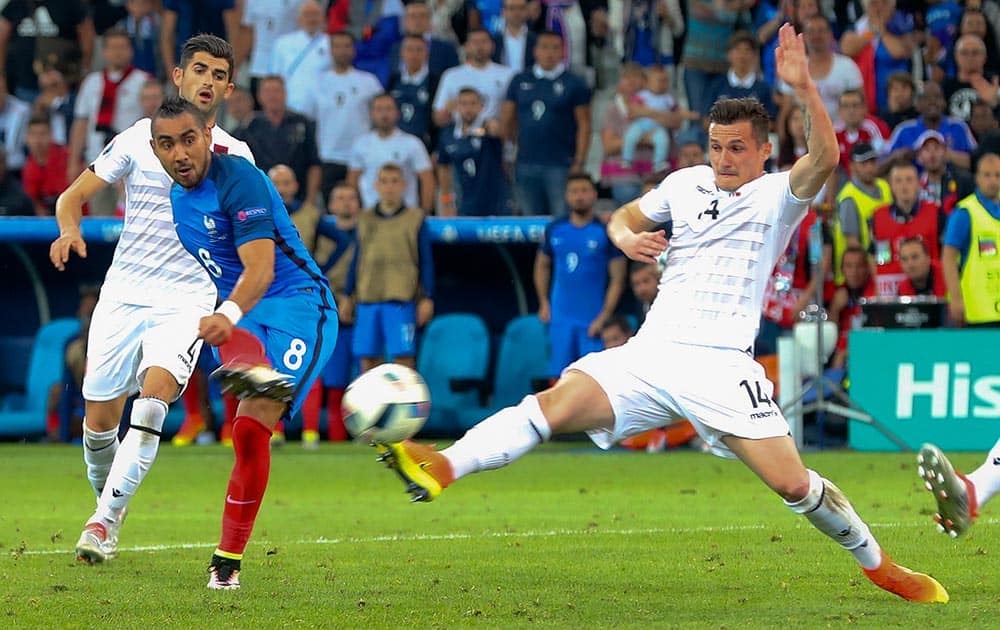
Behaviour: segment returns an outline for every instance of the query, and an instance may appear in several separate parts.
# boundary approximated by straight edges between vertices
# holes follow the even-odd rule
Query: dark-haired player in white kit
[[[607,228],[612,241],[635,261],[651,263],[668,247],[663,231],[647,232],[672,218],[673,233],[658,295],[637,335],[623,346],[588,355],[569,366],[552,388],[487,418],[442,452],[409,441],[378,446],[383,460],[401,476],[416,500],[431,500],[453,481],[470,473],[504,466],[557,433],[585,431],[603,449],[620,440],[687,417],[715,455],[739,458],[793,510],[850,552],[873,583],[910,601],[947,602],[948,594],[936,580],[894,564],[841,491],[833,484],[803,465],[782,413],[772,399],[773,385],[751,355],[767,278],[814,197],[837,165],[839,153],[832,123],[808,71],[804,42],[789,24],[780,29],[775,68],[806,110],[808,151],[788,173],[764,174],[764,164],[771,152],[768,114],[754,99],[728,99],[717,102],[710,112],[709,147],[711,166],[695,166],[672,173],[657,188],[616,211]]]
[[[50,257],[57,269],[64,269],[72,251],[85,258],[87,248],[80,231],[82,205],[97,192],[122,180],[126,191],[124,224],[90,327],[83,393],[86,403],[83,444],[88,479],[98,497],[98,508],[87,521],[76,547],[77,558],[94,564],[116,557],[118,552],[118,532],[128,504],[154,461],[168,405],[180,395],[193,370],[202,343],[198,336],[198,320],[214,310],[218,292],[207,274],[182,247],[175,232],[169,195],[172,182],[150,147],[150,118],[144,118],[116,136],[59,198],[56,213],[61,235],[51,244]],[[181,96],[203,110],[213,126],[218,108],[233,90],[233,49],[226,41],[211,35],[195,35],[183,45],[179,67],[173,69],[172,79]],[[212,132],[213,150],[254,160],[248,146],[216,126]],[[128,432],[119,446],[118,427],[127,397],[140,391],[132,409]]]

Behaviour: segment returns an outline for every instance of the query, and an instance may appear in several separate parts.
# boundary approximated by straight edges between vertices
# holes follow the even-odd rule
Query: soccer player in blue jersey
[[[613,314],[624,289],[626,270],[626,259],[620,250],[611,243],[604,225],[595,218],[593,207],[597,197],[596,189],[588,174],[578,173],[570,176],[566,184],[565,198],[570,211],[569,217],[554,220],[547,227],[535,260],[534,280],[539,303],[538,317],[549,326],[550,354],[549,377],[557,377],[567,365],[586,354],[604,349],[600,335],[604,322]]]
[[[247,363],[268,363],[272,366],[226,363],[216,373],[224,389],[241,399],[233,426],[234,465],[225,500],[221,541],[211,560],[209,589],[239,589],[240,564],[266,487],[270,468],[269,441],[274,424],[296,412],[333,351],[338,323],[336,305],[327,281],[301,241],[274,186],[263,172],[241,157],[211,154],[211,132],[202,113],[193,105],[179,99],[169,99],[153,115],[151,145],[156,156],[175,183],[170,194],[175,228],[182,244],[208,272],[224,300],[214,313],[199,320],[199,336],[216,348],[232,339],[237,324],[262,342],[266,355],[243,360]]]

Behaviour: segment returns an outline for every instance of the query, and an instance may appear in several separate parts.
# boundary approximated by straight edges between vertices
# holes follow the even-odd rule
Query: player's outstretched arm
[[[83,204],[94,195],[110,185],[89,169],[85,169],[57,199],[55,213],[60,235],[50,246],[50,260],[58,270],[63,271],[71,251],[76,252],[82,259],[87,257],[86,245],[80,230]]]
[[[214,346],[220,345],[229,340],[233,327],[243,315],[255,306],[265,294],[274,279],[275,244],[271,239],[262,238],[249,241],[239,246],[237,251],[244,268],[232,291],[215,313],[202,319],[200,323],[199,335],[207,343]]]
[[[804,111],[807,146],[807,153],[795,162],[790,174],[791,191],[798,199],[811,199],[817,194],[838,164],[839,150],[832,122],[808,70],[808,64],[803,37],[795,34],[792,24],[785,24],[779,31],[779,45],[776,51],[776,70],[780,77],[794,89],[796,99],[801,105]]]
[[[667,242],[664,230],[648,232],[658,224],[648,218],[640,209],[638,200],[634,200],[614,212],[609,222],[607,230],[609,237],[615,245],[632,260],[649,263],[655,263],[657,258],[667,247]]]

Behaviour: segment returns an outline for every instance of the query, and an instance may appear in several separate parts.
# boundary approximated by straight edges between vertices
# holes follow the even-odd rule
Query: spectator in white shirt
[[[234,43],[236,68],[248,59],[248,71],[251,78],[250,93],[256,96],[259,80],[271,74],[270,65],[278,38],[295,30],[296,26],[296,16],[289,5],[295,1],[288,0],[244,0],[239,41]]]
[[[287,93],[287,105],[289,109],[300,113],[304,113],[311,94],[316,88],[319,76],[331,67],[330,39],[324,31],[324,12],[320,4],[314,0],[305,0],[298,9],[298,30],[278,37],[274,44],[269,73],[279,75],[284,79]]]
[[[375,183],[379,168],[388,163],[394,163],[402,169],[406,185],[404,200],[407,207],[419,207],[429,214],[433,211],[435,195],[435,180],[431,161],[423,142],[417,137],[398,129],[399,109],[391,95],[385,94],[374,97],[371,103],[371,116],[372,130],[357,140],[351,157],[348,183],[360,190],[364,207],[370,207],[379,201]]]
[[[82,83],[75,102],[74,120],[71,128],[67,172],[67,181],[74,181],[85,165],[95,160],[111,139],[131,126],[143,116],[140,96],[143,86],[153,77],[132,65],[133,51],[131,40],[124,30],[112,29],[104,33],[102,55],[105,65],[104,71],[89,73]],[[103,194],[97,195],[90,200],[91,214],[108,216],[115,213],[117,196],[115,187],[108,187]]]
[[[498,119],[501,106],[504,100],[509,82],[516,72],[512,69],[492,61],[493,41],[489,33],[483,29],[474,29],[469,32],[465,47],[466,59],[463,65],[447,70],[442,76],[434,102],[434,121],[439,127],[451,124],[456,107],[458,93],[462,88],[469,87],[476,89],[483,97],[485,119]]]
[[[0,71],[0,146],[6,150],[6,168],[14,179],[18,179],[26,158],[25,135],[31,112],[28,104],[9,94],[5,75]]]
[[[64,76],[59,70],[52,68],[42,72],[38,78],[40,93],[32,105],[33,114],[49,117],[54,142],[64,146],[68,145],[70,129],[73,121],[73,99]]]
[[[375,75],[354,68],[355,49],[353,36],[346,32],[339,32],[330,36],[333,69],[320,74],[309,92],[302,113],[316,120],[317,146],[322,169],[321,193],[325,200],[335,185],[346,178],[352,151],[358,141],[369,129],[369,104],[374,96],[382,93],[382,87]]]

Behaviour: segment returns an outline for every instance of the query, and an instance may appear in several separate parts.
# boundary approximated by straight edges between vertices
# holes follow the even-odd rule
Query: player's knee
[[[823,479],[817,472],[803,468],[800,472],[787,476],[777,484],[770,485],[785,501],[790,506],[797,506],[804,511],[809,511],[819,503],[823,494]]]
[[[92,431],[101,432],[105,432],[118,427],[120,423],[126,396],[123,395],[117,399],[106,401],[86,401],[85,408],[85,426]]]
[[[777,487],[773,488],[786,502],[796,502],[807,496],[810,490],[810,483],[807,475],[803,475],[787,479]]]
[[[261,397],[251,397],[240,401],[237,413],[240,416],[249,416],[258,420],[267,426],[273,428],[281,418],[287,409],[287,404]]]

